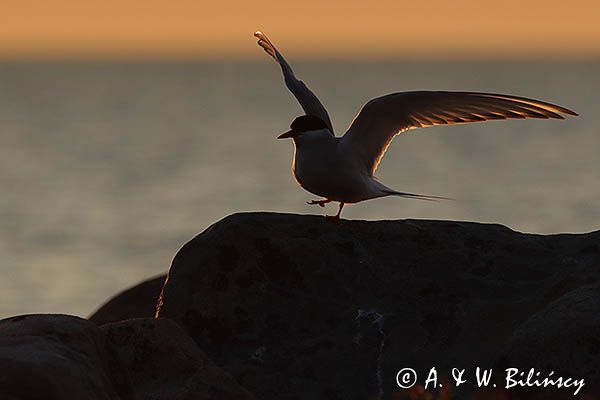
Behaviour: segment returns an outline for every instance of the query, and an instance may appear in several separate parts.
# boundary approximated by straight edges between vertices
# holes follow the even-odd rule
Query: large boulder
[[[531,366],[542,363],[545,370],[555,372],[555,376],[586,378],[585,386],[580,390],[585,391],[592,389],[598,393],[600,385],[600,281],[576,289],[549,304],[531,317],[517,328],[507,342],[501,360],[502,366],[517,368],[524,370]]]
[[[128,372],[130,381],[138,399],[148,400],[253,400],[252,396],[237,384],[231,376],[218,367],[201,351],[190,337],[173,321],[163,318],[156,319],[148,318],[146,319],[134,319],[105,325],[101,327],[109,339],[116,347],[118,355]]]
[[[253,400],[252,396],[237,384],[231,376],[216,366],[174,322],[166,319],[133,319],[100,327],[89,321],[76,317],[64,315],[25,315],[0,321],[0,399],[15,400],[97,400]]]
[[[147,280],[114,296],[110,299],[89,317],[89,320],[99,325],[134,318],[142,318],[153,317],[156,312],[156,304],[162,289],[163,284],[165,280],[165,275],[161,275]]]
[[[503,226],[461,222],[403,220],[399,221],[327,221],[321,217],[247,212],[226,217],[186,244],[175,257],[160,299],[158,315],[176,320],[212,359],[235,376],[239,383],[261,399],[348,399],[389,398],[403,395],[396,381],[397,371],[408,366],[417,370],[421,386],[429,369],[435,366],[442,381],[447,382],[453,367],[466,368],[469,382],[457,389],[458,394],[472,391],[474,367],[491,368],[500,362],[509,339],[518,347],[514,331],[551,302],[584,285],[600,280],[600,231],[583,235],[539,235],[518,233]],[[570,371],[579,370],[581,357],[568,357],[564,361]],[[564,351],[579,353],[589,348],[571,340]],[[543,370],[546,364],[541,350],[539,359],[532,359],[532,366]],[[597,320],[586,314],[587,323],[597,327]],[[597,356],[591,367],[598,368],[600,360]],[[548,323],[549,329],[558,329],[558,324]],[[588,335],[581,340],[598,340]]]
[[[116,353],[104,335],[95,324],[81,318],[64,315],[22,315],[0,321],[0,399],[36,400],[40,399],[55,400],[85,399],[94,400],[118,400],[135,399],[128,380],[128,375]]]

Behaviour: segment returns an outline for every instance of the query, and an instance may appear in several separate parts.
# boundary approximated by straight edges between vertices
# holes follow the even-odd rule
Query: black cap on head
[[[328,127],[324,121],[318,117],[311,115],[304,115],[296,118],[289,127],[294,131],[299,132],[305,132],[315,130],[328,129]]]

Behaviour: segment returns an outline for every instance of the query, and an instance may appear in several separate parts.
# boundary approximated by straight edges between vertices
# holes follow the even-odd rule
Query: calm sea
[[[274,140],[301,111],[284,87],[276,64],[265,62],[257,63],[18,63],[0,64],[0,317],[29,312],[62,312],[86,316],[113,294],[148,277],[165,272],[179,246],[212,223],[233,212],[258,210],[321,214],[324,210],[304,204],[315,197],[296,186],[290,173],[292,142]],[[343,217],[369,220],[415,218],[467,220],[505,224],[516,230],[539,233],[584,232],[600,228],[600,62],[559,63],[555,62],[385,62],[377,63],[298,63],[295,70],[317,93],[328,108],[339,136],[363,103],[373,97],[394,91],[424,89],[469,90],[504,92],[556,102],[580,112],[581,117],[564,121],[515,121],[428,128],[396,138],[379,168],[378,177],[388,185],[399,190],[451,197],[457,200],[436,203],[394,198],[369,201],[345,208]]]

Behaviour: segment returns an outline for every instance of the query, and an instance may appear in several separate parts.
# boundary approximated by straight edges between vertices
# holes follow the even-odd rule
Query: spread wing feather
[[[413,92],[395,93],[376,98],[366,103],[351,124],[348,130],[341,140],[344,146],[351,151],[355,151],[371,174],[375,171],[388,146],[396,135],[407,130],[438,125],[446,125],[493,120],[534,118],[547,119],[564,119],[563,114],[577,116],[575,112],[563,107],[545,102],[516,96],[490,93],[434,91],[415,91]]]
[[[258,44],[273,58],[279,63],[283,73],[286,86],[292,93],[300,104],[306,114],[318,117],[324,121],[333,135],[333,127],[329,116],[325,108],[313,92],[300,80],[296,78],[293,71],[290,66],[282,55],[275,47],[265,34],[259,31],[253,33],[258,40]]]

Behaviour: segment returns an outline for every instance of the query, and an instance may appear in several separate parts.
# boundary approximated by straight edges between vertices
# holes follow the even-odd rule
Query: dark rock
[[[557,298],[584,285],[600,281],[600,231],[588,234],[547,236],[517,233],[504,226],[459,222],[405,220],[372,222],[358,221],[329,222],[321,217],[258,213],[228,216],[185,245],[175,257],[161,296],[158,315],[176,320],[212,359],[234,375],[240,384],[262,399],[346,399],[387,398],[400,394],[395,375],[404,366],[417,369],[421,385],[425,380],[424,372],[435,366],[442,380],[449,378],[452,367],[466,368],[472,383],[474,367],[492,368],[501,356],[501,351],[518,327]],[[565,358],[570,370],[579,370],[579,361],[590,359],[582,356]],[[570,341],[564,351],[579,353],[591,347]],[[537,349],[531,367],[543,369],[547,362]],[[597,370],[600,360],[597,356],[590,366],[580,371]],[[581,316],[597,329],[597,321],[587,314]],[[553,330],[562,323],[547,323]]]
[[[90,316],[89,320],[99,325],[134,318],[139,318],[154,317],[156,310],[156,304],[163,286],[166,276],[162,275],[145,281],[116,295],[109,300]]]
[[[0,399],[11,398],[23,400],[117,399],[121,400],[134,399],[125,369],[111,346],[96,325],[84,319],[65,315],[24,315],[0,321]]]
[[[547,371],[555,371],[554,376],[572,377],[578,379],[582,377],[586,377],[586,385],[582,391],[593,390],[600,393],[600,281],[574,290],[554,301],[538,312],[517,328],[507,343],[501,360],[503,365],[526,370],[531,366],[538,365]]]
[[[0,321],[0,399],[37,400],[143,400],[253,400],[252,396],[237,384],[231,376],[217,367],[212,362],[183,331],[177,324],[166,319],[133,319],[100,327],[87,320],[65,315],[25,315]]]
[[[197,346],[191,338],[173,321],[163,318],[157,319],[134,319],[105,325],[101,328],[116,346],[119,355],[129,373],[130,380],[138,398],[143,399],[188,400],[254,399],[251,395],[237,384],[233,378],[215,365]]]

